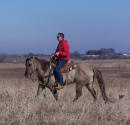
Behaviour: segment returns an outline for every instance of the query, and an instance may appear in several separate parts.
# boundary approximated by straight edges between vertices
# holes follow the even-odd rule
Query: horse
[[[91,94],[95,101],[97,98],[96,92],[93,86],[95,78],[96,80],[97,78],[97,82],[101,91],[103,99],[105,103],[108,102],[108,98],[106,94],[104,81],[103,78],[101,71],[97,69],[97,68],[93,66],[88,64],[89,63],[76,63],[75,61],[76,67],[77,68],[74,68],[68,72],[66,73],[62,73],[63,78],[64,80],[64,84],[67,80],[67,83],[75,83],[76,87],[76,94],[73,100],[73,102],[74,102],[79,99],[79,98],[82,94],[82,90],[83,86],[85,86]],[[47,60],[43,59],[40,59],[34,56],[30,57],[29,56],[26,60],[25,67],[26,65],[25,76],[27,78],[31,78],[33,81],[32,75],[35,73],[38,79],[39,85],[38,84],[37,96],[46,88],[48,88],[52,93],[55,99],[58,100],[58,91],[55,87],[55,78],[53,73],[52,72],[50,82],[48,82],[48,78],[49,72],[51,68],[53,62],[51,60],[51,62]]]

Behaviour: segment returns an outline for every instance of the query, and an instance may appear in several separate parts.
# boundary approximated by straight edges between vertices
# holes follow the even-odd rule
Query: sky
[[[58,42],[56,37],[58,32],[63,32],[65,35],[65,39],[69,41],[70,47],[70,52],[78,51],[81,53],[85,53],[87,50],[105,48],[114,48],[118,52],[123,52],[130,53],[130,0],[4,0],[0,2],[0,53],[20,54],[32,52],[33,53],[37,53],[50,54],[54,52]]]

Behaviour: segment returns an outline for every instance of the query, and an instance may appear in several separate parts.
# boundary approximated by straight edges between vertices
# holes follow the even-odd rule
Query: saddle
[[[67,73],[75,68],[76,68],[76,64],[72,61],[69,60],[60,70],[61,73]]]
[[[76,63],[75,63],[71,60],[69,60],[60,70],[61,75],[63,73],[67,73],[72,70],[76,68],[77,67]],[[59,60],[59,57],[57,56],[53,56],[55,57],[52,57],[50,61],[51,63],[52,64],[54,65],[52,66],[56,66]]]

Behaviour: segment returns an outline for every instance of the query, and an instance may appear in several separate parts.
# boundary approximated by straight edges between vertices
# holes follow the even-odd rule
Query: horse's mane
[[[48,61],[44,59],[40,59],[37,57],[34,58],[38,61],[39,61],[42,67],[43,72],[44,71],[48,71],[47,70],[49,67],[49,61]]]

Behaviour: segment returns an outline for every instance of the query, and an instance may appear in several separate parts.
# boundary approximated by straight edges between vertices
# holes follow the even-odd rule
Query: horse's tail
[[[98,78],[97,79],[99,85],[100,91],[101,89],[102,96],[105,102],[109,101],[108,100],[108,98],[106,94],[104,81],[103,78],[101,71],[99,71],[95,66],[93,69],[94,74],[94,78]]]

